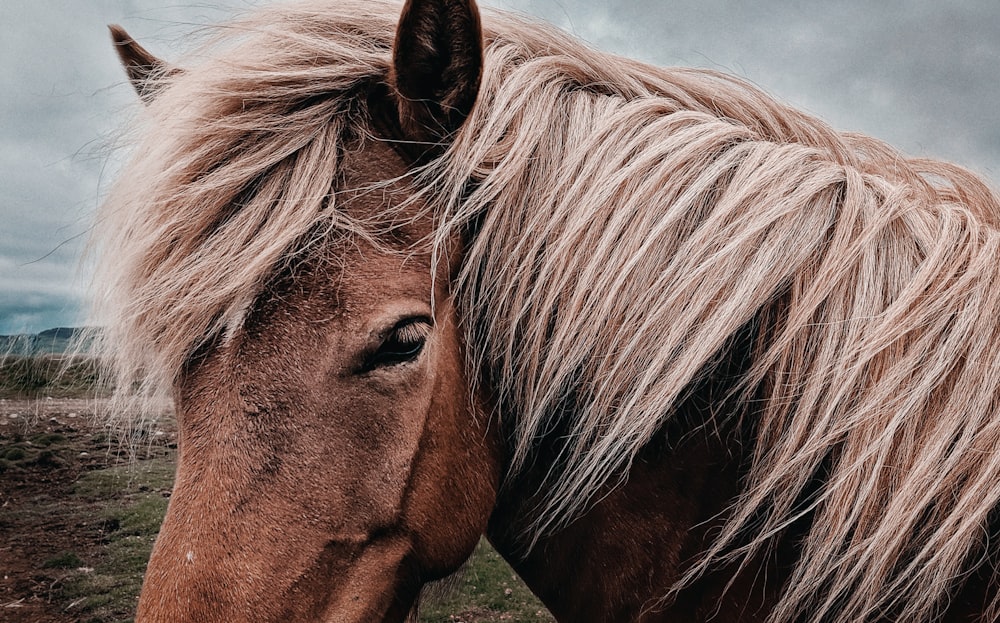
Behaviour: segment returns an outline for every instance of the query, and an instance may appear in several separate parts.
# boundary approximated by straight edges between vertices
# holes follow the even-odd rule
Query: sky
[[[1000,1],[983,0],[943,3],[932,0],[843,0],[839,2],[700,0],[482,0],[486,4],[538,16],[603,49],[656,64],[707,67],[732,73],[754,82],[779,99],[821,117],[840,130],[863,132],[887,141],[908,154],[951,160],[983,174],[995,187],[1000,187]],[[0,5],[0,335],[82,324],[89,277],[81,258],[96,207],[112,181],[122,154],[113,149],[118,134],[138,105],[113,52],[105,25],[119,22],[150,51],[169,60],[194,44],[193,32],[268,1],[262,0],[179,2],[159,0],[1,0]]]

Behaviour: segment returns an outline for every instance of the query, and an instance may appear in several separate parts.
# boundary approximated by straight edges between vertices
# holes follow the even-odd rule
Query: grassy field
[[[13,398],[76,397],[89,396],[95,393],[95,385],[97,378],[97,371],[94,361],[85,357],[72,357],[61,355],[46,354],[37,356],[12,355],[0,356],[0,397]]]
[[[133,463],[110,443],[108,434],[90,417],[101,402],[70,397],[87,383],[62,380],[49,384],[52,362],[20,362],[0,369],[0,454],[0,620],[12,623],[113,623],[131,620],[149,553],[169,501],[176,454],[176,434],[168,416]],[[554,621],[495,551],[483,540],[462,572],[429,590],[421,602],[420,622]],[[32,382],[20,387],[10,378],[16,373]],[[86,366],[79,367],[79,376],[85,379],[89,373]]]

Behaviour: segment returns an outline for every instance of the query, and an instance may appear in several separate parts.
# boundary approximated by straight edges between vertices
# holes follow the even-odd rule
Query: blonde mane
[[[751,366],[719,419],[754,417],[753,461],[723,530],[674,591],[716,565],[764,552],[797,518],[812,515],[801,558],[770,620],[930,621],[942,611],[958,582],[996,553],[990,541],[1000,506],[1000,231],[1000,201],[979,179],[957,166],[906,157],[871,138],[839,133],[734,78],[702,70],[660,69],[592,50],[554,29],[502,13],[486,12],[485,70],[477,106],[446,154],[419,174],[424,196],[434,201],[441,245],[459,232],[473,231],[456,287],[475,377],[488,377],[513,431],[513,471],[523,467],[540,439],[559,426],[567,430],[558,463],[551,469],[536,537],[565,525],[626,474],[637,453],[671,420],[686,391],[713,371],[741,331],[752,328]],[[225,31],[239,42],[175,77],[148,110],[146,136],[102,210],[99,320],[120,391],[168,387],[202,341],[234,329],[275,268],[333,232],[366,236],[373,225],[349,220],[337,210],[336,161],[344,133],[365,134],[364,88],[386,76],[398,5],[345,1],[267,11]],[[1000,598],[994,596],[989,613],[1000,614]]]

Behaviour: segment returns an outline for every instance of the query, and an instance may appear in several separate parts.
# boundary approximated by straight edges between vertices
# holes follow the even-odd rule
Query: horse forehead
[[[407,173],[409,166],[402,156],[384,141],[371,138],[351,141],[344,145],[342,156],[342,167],[346,178],[377,180],[384,180],[397,178],[403,176]]]
[[[424,202],[410,199],[414,191],[408,162],[387,144],[378,140],[364,140],[345,146],[340,165],[340,180],[337,192],[338,208],[353,218],[367,221],[373,218],[378,221],[385,217],[390,222],[398,222],[399,226],[394,229],[394,233],[405,232],[415,240],[431,233],[431,218],[416,218],[423,213]]]

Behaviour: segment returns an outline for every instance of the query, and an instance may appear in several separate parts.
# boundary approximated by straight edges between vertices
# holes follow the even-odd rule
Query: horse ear
[[[133,87],[143,102],[148,104],[154,99],[156,94],[163,85],[162,79],[179,71],[151,54],[133,39],[121,26],[112,24],[109,28],[116,51]]]
[[[410,140],[439,144],[458,130],[469,114],[477,97],[482,69],[483,44],[479,11],[474,0],[407,0],[402,12],[395,39],[390,83],[394,88],[399,120],[403,131]]]

